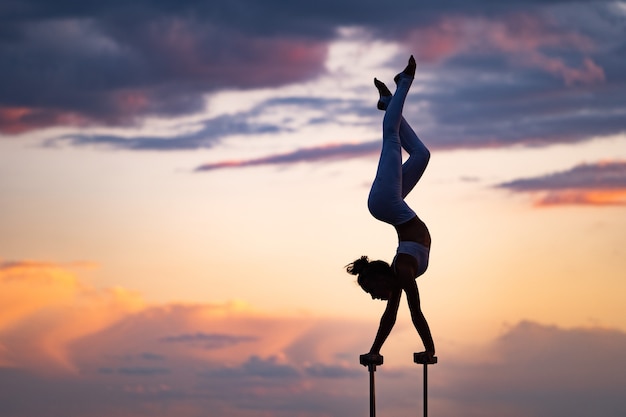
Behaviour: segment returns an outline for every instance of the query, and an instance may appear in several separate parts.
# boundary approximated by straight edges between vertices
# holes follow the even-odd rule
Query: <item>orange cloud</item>
[[[46,262],[26,261],[19,262],[6,262],[0,263],[0,306],[0,331],[9,328],[31,314],[46,307],[61,305],[70,301],[78,289],[78,282],[72,273],[58,265]]]
[[[143,357],[152,358],[178,358],[183,362],[219,364],[228,372],[257,357],[260,361],[246,365],[276,368],[297,363],[299,367],[318,363],[331,364],[342,369],[350,363],[334,357],[337,351],[358,352],[368,343],[371,331],[352,324],[349,333],[343,320],[327,320],[303,315],[287,316],[260,313],[243,302],[232,302],[221,304],[187,304],[146,305],[140,296],[122,288],[98,289],[80,280],[72,270],[85,264],[57,264],[49,262],[20,261],[0,263],[0,302],[3,306],[0,317],[0,362],[1,366],[47,372],[110,368],[128,375],[142,375],[167,372],[166,368],[131,364],[111,358]],[[325,372],[326,368],[316,368],[318,372]]]
[[[210,408],[220,415],[245,416],[264,414],[283,417],[294,415],[341,415],[366,412],[367,372],[357,364],[357,354],[370,344],[377,323],[299,315],[284,315],[263,313],[242,302],[214,304],[173,304],[146,306],[139,296],[122,289],[97,289],[80,280],[72,270],[83,268],[85,264],[55,264],[47,261],[0,262],[0,294],[5,301],[18,298],[26,303],[34,293],[39,303],[1,320],[12,325],[0,328],[0,387],[0,402],[16,409],[15,416],[40,415],[51,408],[66,416],[125,415],[168,416],[176,409],[177,415],[190,416]],[[581,405],[571,403],[581,392],[592,393],[594,407],[611,407],[598,399],[608,398],[611,404],[623,404],[623,357],[626,335],[618,330],[594,329],[562,329],[522,321],[477,354],[455,356],[441,348],[440,363],[433,370],[433,407],[450,415],[497,416],[510,409],[507,415],[541,415],[558,406],[571,412]],[[393,415],[411,415],[417,404],[414,383],[421,373],[409,361],[401,368],[387,364],[381,370],[381,397],[404,399],[380,404],[382,409]],[[47,372],[44,378],[37,371],[58,371],[60,367],[77,371],[71,376]],[[538,394],[551,399],[549,404],[535,403]]]
[[[177,304],[153,306],[123,317],[115,325],[77,341],[72,347],[72,355],[79,364],[105,367],[110,365],[110,358],[123,358],[148,352],[159,357],[176,358],[208,364],[219,364],[226,367],[239,367],[253,356],[282,363],[288,359],[292,363],[332,363],[343,366],[348,364],[333,357],[337,350],[359,352],[369,342],[371,326],[364,324],[362,328],[355,323],[351,327],[351,331],[346,331],[346,323],[341,320],[328,320],[307,316],[284,316],[261,313],[244,304],[230,302],[222,304]]]
[[[573,189],[569,190],[560,190],[552,191],[537,198],[535,202],[535,206],[579,205],[592,205],[596,206],[619,205],[626,205],[626,189]]]
[[[617,205],[626,205],[626,162],[621,160],[608,160],[590,164],[581,164],[567,170],[533,178],[524,178],[501,184],[500,187],[507,188],[517,192],[527,192],[534,196],[536,206],[549,206],[570,204],[579,205],[594,205],[598,206]]]
[[[48,262],[26,261],[0,263],[0,303],[3,307],[0,311],[0,333],[4,346],[0,351],[0,362],[14,366],[29,368],[45,368],[59,366],[72,370],[72,364],[67,355],[67,347],[72,341],[104,328],[124,315],[142,308],[143,302],[140,297],[122,289],[97,289],[79,281],[69,269],[91,265],[83,263],[73,264],[56,264]]]

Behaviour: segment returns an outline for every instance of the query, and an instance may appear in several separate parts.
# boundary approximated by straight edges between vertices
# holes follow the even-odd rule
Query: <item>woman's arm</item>
[[[411,284],[406,287],[405,290],[413,324],[418,332],[425,347],[426,352],[433,355],[435,354],[435,349],[434,344],[428,323],[427,323],[426,319],[421,310],[417,285],[413,279]]]
[[[396,273],[407,296],[407,301],[413,323],[425,347],[427,353],[434,356],[435,350],[433,339],[426,319],[421,310],[418,288],[415,279],[416,270],[418,265],[415,259],[409,255],[399,254],[396,260]]]
[[[369,354],[379,355],[381,348],[391,331],[395,323],[399,306],[402,290],[399,288],[393,290],[387,302],[386,308],[381,318],[379,328]]]

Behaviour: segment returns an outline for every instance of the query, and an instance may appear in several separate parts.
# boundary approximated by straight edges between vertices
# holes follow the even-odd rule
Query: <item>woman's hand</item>
[[[364,354],[360,355],[360,362],[363,366],[367,366],[372,364],[375,365],[382,365],[383,363],[383,356],[376,352],[371,352]]]
[[[434,351],[423,351],[425,352],[414,353],[414,361],[415,363],[424,364],[433,364],[437,363],[437,360],[434,355],[435,355]]]

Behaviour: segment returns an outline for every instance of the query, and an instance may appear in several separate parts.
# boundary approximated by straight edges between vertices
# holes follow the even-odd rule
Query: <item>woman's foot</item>
[[[391,100],[392,94],[384,83],[375,78],[374,83],[379,93],[379,100],[376,107],[380,110],[386,110],[387,106]]]
[[[410,57],[407,65],[403,71],[395,76],[394,79],[395,83],[397,84],[402,76],[410,77],[411,79],[414,78],[416,70],[416,62],[412,54]]]

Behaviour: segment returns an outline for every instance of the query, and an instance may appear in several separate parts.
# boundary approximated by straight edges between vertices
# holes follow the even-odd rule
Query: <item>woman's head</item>
[[[381,260],[369,261],[368,256],[363,256],[346,266],[347,273],[358,276],[357,281],[363,290],[371,295],[375,299],[388,300],[393,288],[395,275],[389,264]]]

